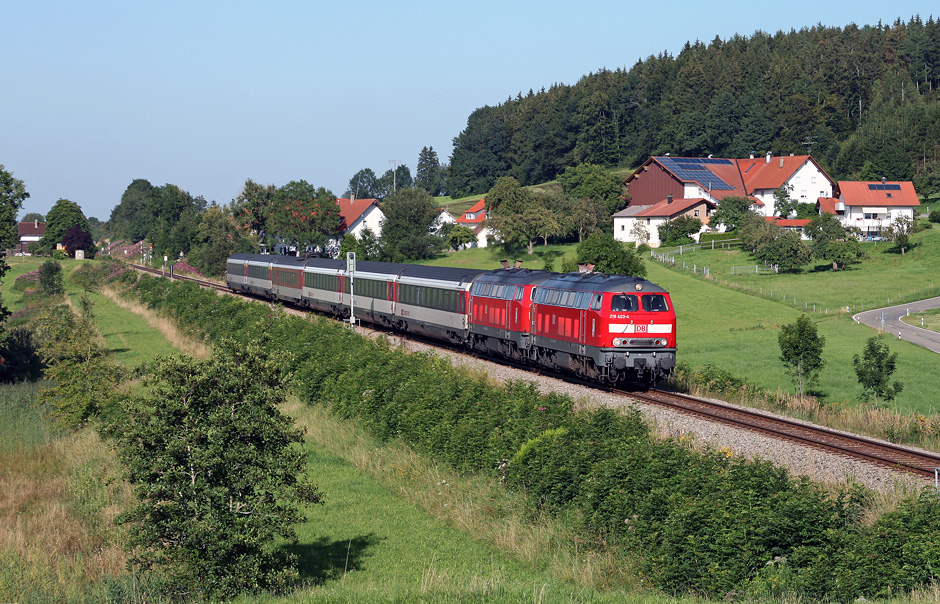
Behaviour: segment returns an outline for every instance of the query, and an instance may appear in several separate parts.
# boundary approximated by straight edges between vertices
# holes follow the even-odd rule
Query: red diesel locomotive
[[[311,259],[253,254],[235,254],[228,259],[226,281],[231,290],[250,293],[348,318],[352,301],[355,319],[466,346],[476,351],[550,369],[568,371],[588,379],[611,383],[626,381],[650,383],[666,378],[676,366],[676,316],[667,291],[642,278],[596,273],[559,273],[518,268],[505,268],[488,271],[360,261],[354,274],[347,273],[345,260]]]

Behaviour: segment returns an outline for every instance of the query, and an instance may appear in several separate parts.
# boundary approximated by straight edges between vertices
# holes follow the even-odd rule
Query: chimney
[[[34,221],[34,228],[38,230],[38,219],[37,219],[35,220]]]
[[[769,163],[771,159],[772,155],[772,154],[769,150],[766,154],[766,158],[765,163]]]
[[[886,177],[883,176],[882,179],[882,183],[883,185],[886,184]]]
[[[780,169],[783,169],[784,165],[784,158],[782,157],[780,157],[779,163]]]
[[[667,204],[669,204],[673,203],[673,195],[671,194],[670,193],[667,197]]]
[[[755,151],[751,151],[749,154],[749,158],[752,160],[755,159]]]

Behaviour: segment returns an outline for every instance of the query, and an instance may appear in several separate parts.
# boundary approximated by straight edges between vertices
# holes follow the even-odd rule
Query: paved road
[[[909,312],[914,313],[940,307],[940,296],[915,302],[859,313],[853,316],[855,320],[880,331],[882,324],[882,314],[884,319],[885,334],[896,337],[900,334],[900,338],[921,346],[940,354],[940,333],[913,326],[902,322],[901,318]]]

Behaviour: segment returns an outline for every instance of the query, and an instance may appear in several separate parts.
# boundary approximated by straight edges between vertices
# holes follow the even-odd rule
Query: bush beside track
[[[541,512],[573,518],[591,548],[610,548],[654,586],[672,594],[696,593],[727,600],[794,595],[840,601],[904,594],[937,581],[940,567],[940,499],[931,490],[907,501],[869,526],[860,522],[871,494],[858,487],[833,496],[817,485],[764,462],[751,462],[719,452],[695,452],[681,442],[655,440],[637,413],[618,414],[609,410],[573,412],[571,399],[556,395],[539,395],[529,383],[512,383],[500,388],[432,356],[408,353],[359,336],[332,321],[288,316],[270,305],[251,303],[160,278],[144,277],[128,292],[150,307],[169,314],[188,329],[212,339],[223,335],[249,341],[265,336],[294,354],[296,390],[308,404],[326,404],[342,417],[355,418],[382,439],[401,438],[429,456],[463,471],[489,475],[526,494],[534,515]]]

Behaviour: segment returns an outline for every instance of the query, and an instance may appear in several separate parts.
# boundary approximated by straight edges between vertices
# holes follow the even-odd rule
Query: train
[[[676,316],[668,291],[642,278],[593,272],[563,273],[530,269],[504,262],[501,268],[486,270],[365,261],[357,262],[352,272],[346,260],[238,253],[227,258],[226,286],[235,291],[397,331],[425,337],[484,354],[550,370],[571,373],[584,379],[612,385],[626,382],[649,385],[668,378],[675,368],[677,347]]]

